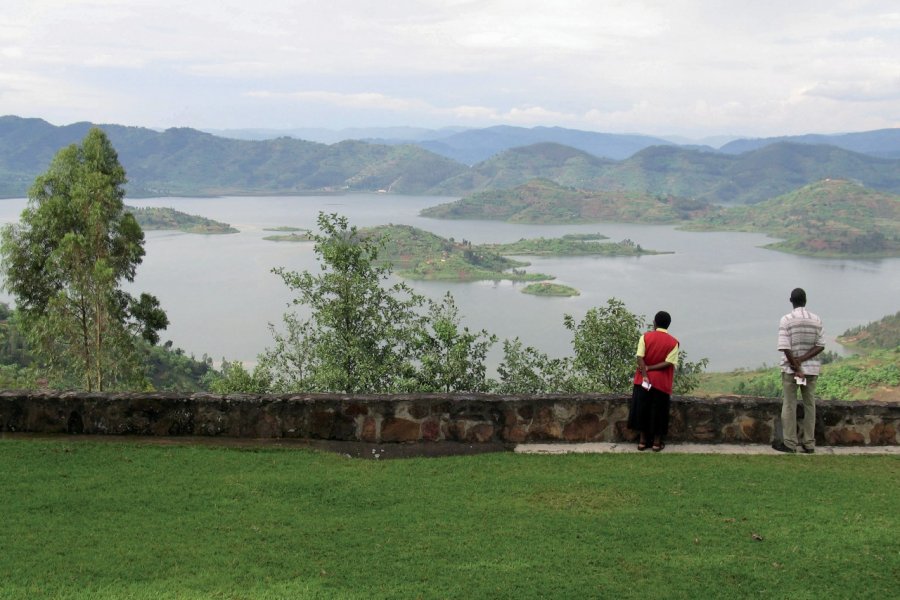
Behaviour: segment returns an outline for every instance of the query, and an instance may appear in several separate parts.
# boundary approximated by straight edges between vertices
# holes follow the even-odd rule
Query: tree
[[[418,368],[416,377],[422,390],[448,392],[455,391],[484,392],[490,389],[491,383],[486,376],[486,355],[497,338],[484,330],[474,334],[466,327],[461,328],[458,310],[452,295],[448,292],[440,303],[430,302],[426,327],[419,329],[416,343]]]
[[[267,372],[258,365],[252,373],[247,371],[239,360],[230,362],[223,359],[220,371],[218,372],[211,370],[203,378],[203,382],[211,392],[220,394],[243,393],[265,394],[269,391],[270,383]]]
[[[605,307],[596,307],[589,309],[584,318],[577,325],[572,315],[565,315],[564,320],[565,327],[574,332],[573,343],[574,355],[572,363],[573,388],[578,391],[613,392],[624,392],[630,390],[635,370],[635,352],[646,318],[631,313],[620,299],[610,298]]]
[[[338,391],[350,393],[406,391],[414,387],[415,377],[414,356],[416,333],[422,321],[416,310],[424,304],[424,299],[401,282],[387,287],[382,285],[390,277],[390,266],[378,264],[378,256],[384,242],[379,238],[363,235],[341,215],[320,213],[318,219],[319,232],[312,235],[322,272],[315,276],[307,271],[299,273],[279,268],[273,270],[297,295],[292,304],[307,307],[311,315],[305,320],[295,313],[284,315],[285,333],[274,331],[275,346],[260,356],[260,363],[268,372],[274,390]]]
[[[498,367],[500,381],[496,391],[502,394],[540,394],[565,391],[569,388],[570,375],[570,360],[566,358],[552,358],[530,346],[524,346],[518,337],[513,340],[503,340],[504,359]]]
[[[700,385],[701,381],[701,376],[709,362],[708,358],[703,358],[698,361],[694,362],[688,360],[688,356],[683,346],[680,346],[679,355],[679,361],[674,374],[673,394],[678,395],[686,395],[690,393]]]
[[[74,144],[58,151],[46,173],[38,176],[29,192],[29,201],[18,224],[4,227],[0,249],[5,289],[15,297],[22,325],[34,353],[44,363],[55,385],[79,385],[88,390],[102,390],[117,386],[134,385],[143,379],[142,368],[135,349],[136,336],[156,343],[158,331],[169,323],[156,298],[145,293],[136,299],[119,288],[124,281],[132,282],[144,254],[142,230],[132,215],[123,210],[125,173],[109,140],[100,129],[92,128],[79,146]]]

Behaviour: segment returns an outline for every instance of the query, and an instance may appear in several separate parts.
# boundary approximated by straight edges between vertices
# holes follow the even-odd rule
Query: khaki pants
[[[801,386],[796,383],[792,373],[782,373],[783,395],[783,402],[781,416],[783,432],[783,442],[788,448],[796,450],[799,445],[812,450],[815,446],[815,432],[816,408],[814,394],[818,376],[806,375],[806,386]],[[798,442],[797,423],[797,404],[802,398],[804,413]]]

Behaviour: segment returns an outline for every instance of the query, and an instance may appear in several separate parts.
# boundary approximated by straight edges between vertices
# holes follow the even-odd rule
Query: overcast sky
[[[605,132],[698,137],[737,134],[751,136],[859,131],[900,126],[900,3],[896,0],[551,0],[3,0],[0,9],[0,113],[43,118],[57,125],[86,121],[155,127],[187,126],[201,129],[395,126],[552,125]]]

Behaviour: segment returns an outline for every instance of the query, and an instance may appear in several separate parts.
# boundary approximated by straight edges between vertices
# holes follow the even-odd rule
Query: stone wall
[[[444,394],[349,396],[329,394],[287,395],[229,395],[149,393],[114,394],[0,391],[0,432],[173,436],[218,436],[240,438],[287,438],[352,441],[376,443],[449,441],[475,443],[633,441],[636,435],[626,427],[629,397],[622,395],[571,395],[515,396]],[[669,441],[768,444],[775,437],[781,400],[743,397],[698,398],[678,397],[673,399]],[[900,403],[819,401],[817,412],[817,438],[822,445],[900,445]]]

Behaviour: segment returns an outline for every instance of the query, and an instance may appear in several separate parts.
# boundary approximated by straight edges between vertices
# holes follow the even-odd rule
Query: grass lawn
[[[342,598],[897,598],[900,574],[900,458],[887,456],[719,456],[636,454],[538,456],[506,454],[386,461],[364,461],[299,449],[243,449],[208,447],[172,447],[91,441],[0,439],[0,507],[0,598]]]

